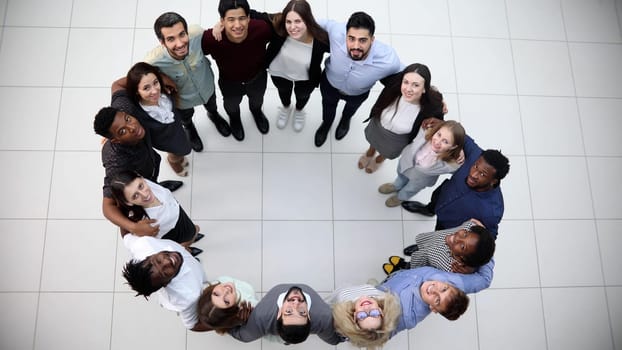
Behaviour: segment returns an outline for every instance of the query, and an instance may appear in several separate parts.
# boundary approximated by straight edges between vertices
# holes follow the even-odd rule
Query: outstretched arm
[[[103,215],[110,221],[122,229],[122,235],[126,234],[128,231],[140,236],[155,236],[159,231],[159,225],[151,226],[157,221],[152,219],[144,219],[138,222],[134,222],[128,219],[121,211],[116,204],[114,199],[107,197],[103,197],[102,208]]]

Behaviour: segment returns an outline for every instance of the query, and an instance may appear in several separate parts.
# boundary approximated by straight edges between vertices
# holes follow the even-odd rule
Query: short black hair
[[[112,134],[110,131],[111,126],[118,111],[116,108],[110,107],[105,107],[101,109],[96,115],[94,121],[94,129],[95,133],[107,138],[112,138]]]
[[[309,321],[304,325],[283,325],[281,317],[277,321],[277,331],[280,337],[288,344],[296,344],[304,342],[308,338],[310,331],[311,326]]]
[[[475,225],[470,228],[470,231],[477,235],[479,237],[478,242],[476,246],[476,250],[473,254],[463,257],[463,261],[467,266],[474,267],[478,267],[483,265],[489,262],[492,257],[494,253],[496,244],[494,239],[491,233],[487,229],[479,225]]]
[[[349,30],[351,28],[360,28],[369,30],[369,36],[373,36],[375,32],[375,23],[372,17],[364,12],[360,11],[352,14],[349,19],[346,25],[346,30]]]
[[[147,299],[154,292],[160,289],[163,286],[155,286],[152,284],[151,271],[152,264],[145,260],[140,261],[133,259],[125,264],[122,271],[123,276],[126,280],[128,285],[135,291],[137,292],[136,296],[142,295]]]
[[[499,150],[488,149],[484,151],[481,155],[488,164],[495,168],[495,179],[499,180],[495,187],[497,187],[500,183],[500,180],[506,176],[509,171],[510,166],[508,158],[503,155]]]
[[[164,41],[164,38],[162,34],[161,29],[165,27],[171,27],[180,22],[182,23],[185,31],[188,32],[188,28],[186,20],[182,16],[177,13],[173,12],[166,12],[157,18],[154,24],[154,30],[157,37],[160,41]]]
[[[250,6],[246,0],[219,0],[218,11],[221,18],[225,18],[226,12],[230,10],[234,10],[238,8],[242,8],[247,16],[249,15],[250,11]]]

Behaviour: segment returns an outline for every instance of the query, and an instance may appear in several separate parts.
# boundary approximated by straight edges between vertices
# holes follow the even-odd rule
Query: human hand
[[[244,301],[239,304],[239,310],[237,315],[238,319],[242,321],[241,325],[242,324],[245,324],[248,320],[253,309],[249,301]]]
[[[159,231],[159,225],[155,219],[142,219],[134,224],[130,231],[134,234],[138,236],[156,236]]]
[[[224,27],[221,21],[217,21],[213,27],[212,28],[212,34],[215,40],[217,41],[221,41],[222,39],[222,32],[224,29]]]
[[[164,74],[161,74],[163,82],[164,87],[163,85],[164,91],[168,94],[172,94],[178,91],[175,83],[171,78]]]
[[[484,227],[485,229],[485,225],[480,221],[474,218],[471,218],[470,221],[474,224],[478,226]]]
[[[421,125],[422,125],[422,128],[425,129],[433,128],[437,125],[442,122],[441,120],[434,117],[430,117],[425,119],[424,119]]]
[[[457,260],[452,262],[451,266],[452,270],[452,272],[466,274],[470,274],[474,272],[475,268],[466,265],[460,261]]]
[[[461,150],[459,155],[457,159],[457,163],[459,164],[463,164],[465,159],[464,151],[462,150]]]

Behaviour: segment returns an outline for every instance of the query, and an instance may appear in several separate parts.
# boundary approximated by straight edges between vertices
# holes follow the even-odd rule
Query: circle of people
[[[431,83],[431,73],[425,64],[415,63],[404,67],[393,48],[374,39],[375,26],[372,17],[363,12],[354,12],[345,24],[330,20],[316,20],[306,0],[290,0],[281,13],[269,14],[251,10],[246,0],[220,0],[218,9],[221,21],[207,31],[197,25],[188,26],[184,18],[171,11],[158,16],[153,27],[160,44],[112,85],[111,106],[102,108],[95,117],[94,131],[103,137],[102,160],[105,171],[102,208],[105,217],[118,226],[131,258],[121,272],[131,288],[145,298],[156,292],[163,307],[178,313],[185,327],[193,331],[216,331],[247,343],[265,336],[288,345],[303,342],[313,333],[332,346],[346,340],[356,347],[379,348],[398,332],[413,328],[432,311],[454,321],[467,310],[469,299],[467,295],[489,287],[493,276],[495,240],[504,209],[500,183],[509,171],[509,160],[497,150],[482,150],[456,121],[443,121],[447,110],[442,95]],[[388,277],[382,282],[340,288],[324,299],[308,285],[297,283],[278,284],[258,300],[251,284],[225,275],[209,282],[197,257],[203,251],[190,245],[204,237],[171,193],[183,184],[179,181],[157,181],[161,157],[154,149],[166,152],[168,163],[178,176],[187,176],[189,163],[185,156],[204,147],[192,119],[195,106],[202,105],[221,136],[244,140],[244,131],[240,116],[240,103],[245,94],[255,123],[262,135],[269,131],[269,121],[261,110],[269,72],[281,102],[275,124],[281,130],[291,121],[294,131],[303,130],[306,118],[304,109],[313,90],[319,85],[322,98],[322,121],[313,140],[317,147],[323,146],[335,118],[338,101],[346,101],[335,134],[337,141],[346,136],[352,116],[368,97],[371,88],[378,80],[385,86],[371,110],[364,133],[370,146],[358,160],[357,167],[373,174],[385,159],[399,158],[395,181],[380,185],[378,191],[389,196],[384,204],[427,216],[436,216],[436,231],[416,235],[416,243],[405,248],[402,255],[391,256],[382,266]],[[207,55],[213,57],[219,69],[218,82],[229,122],[217,112],[214,77]],[[428,204],[408,200],[422,189],[434,185],[441,174],[454,174],[435,189]],[[329,53],[322,71],[321,64],[325,53]],[[292,92],[297,100],[292,106]]]

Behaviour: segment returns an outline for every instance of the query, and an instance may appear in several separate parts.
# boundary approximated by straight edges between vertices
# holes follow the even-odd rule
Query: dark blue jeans
[[[335,118],[337,107],[339,100],[344,100],[346,103],[343,110],[341,119],[342,121],[349,120],[355,113],[361,105],[369,96],[369,91],[361,95],[351,96],[343,94],[337,89],[332,86],[326,77],[326,73],[323,71],[320,85],[320,89],[322,96],[322,108],[323,116],[322,114],[323,123],[328,124],[328,126],[332,125]]]

